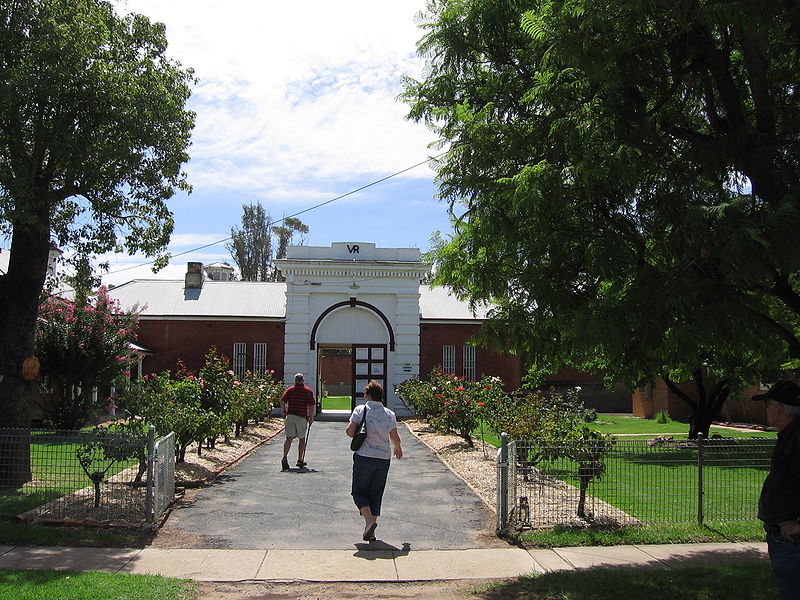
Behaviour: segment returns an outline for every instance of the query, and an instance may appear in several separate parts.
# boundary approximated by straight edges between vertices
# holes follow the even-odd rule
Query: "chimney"
[[[202,288],[204,276],[203,271],[203,263],[199,262],[188,262],[187,267],[187,272],[185,276],[185,289],[200,289]]]

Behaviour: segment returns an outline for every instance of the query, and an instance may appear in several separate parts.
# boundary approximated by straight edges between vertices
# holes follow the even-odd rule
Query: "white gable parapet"
[[[286,281],[285,371],[288,383],[296,371],[306,373],[308,382],[317,382],[317,350],[315,336],[324,336],[324,343],[345,345],[367,343],[385,344],[387,349],[385,383],[389,407],[403,414],[403,408],[394,393],[394,386],[419,373],[419,314],[420,281],[429,273],[430,267],[422,263],[419,248],[376,248],[374,243],[356,242],[337,242],[328,247],[295,246],[288,249],[286,258],[276,261]]]

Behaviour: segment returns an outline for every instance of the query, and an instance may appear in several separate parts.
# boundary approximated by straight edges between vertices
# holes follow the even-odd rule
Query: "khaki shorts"
[[[304,439],[306,435],[307,423],[306,417],[304,417],[292,414],[288,414],[285,418],[285,433],[286,437],[297,437]]]

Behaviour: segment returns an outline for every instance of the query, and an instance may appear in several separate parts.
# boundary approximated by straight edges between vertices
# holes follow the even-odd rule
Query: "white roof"
[[[420,285],[420,314],[422,320],[485,320],[491,307],[484,305],[477,306],[474,313],[470,309],[468,302],[460,301],[449,288],[440,286]]]
[[[183,280],[138,279],[116,287],[109,291],[110,296],[118,300],[123,308],[130,309],[138,304],[144,317],[188,317],[284,319],[286,314],[286,284],[281,282],[213,281],[205,280],[200,289],[186,289]],[[470,309],[468,303],[460,301],[445,287],[420,285],[420,316],[422,320],[463,321],[483,320],[487,318],[488,307],[477,307],[475,314]]]
[[[123,308],[130,309],[138,304],[141,309],[141,315],[147,317],[163,316],[168,317],[184,316],[188,317],[231,318],[284,318],[286,311],[286,284],[281,282],[213,281],[205,280],[200,289],[185,289],[184,280],[156,280],[135,280],[113,288],[109,292],[110,296],[118,300]]]

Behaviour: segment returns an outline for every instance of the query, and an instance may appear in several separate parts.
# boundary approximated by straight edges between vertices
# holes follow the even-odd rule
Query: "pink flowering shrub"
[[[109,296],[106,287],[101,287],[94,297],[87,298],[82,306],[64,298],[48,297],[40,304],[35,341],[35,353],[41,362],[43,408],[55,427],[63,429],[77,429],[93,420],[102,407],[92,401],[93,388],[108,388],[116,378],[130,369],[134,362],[128,346],[135,340],[138,320],[138,313],[125,311]]]

